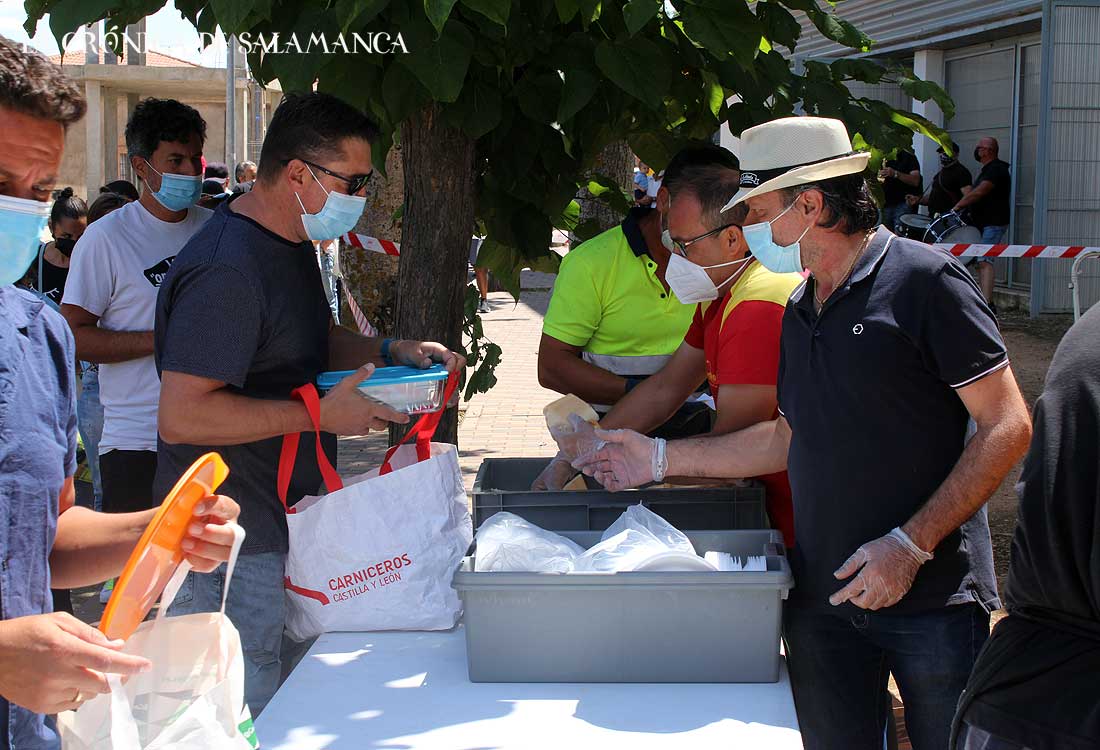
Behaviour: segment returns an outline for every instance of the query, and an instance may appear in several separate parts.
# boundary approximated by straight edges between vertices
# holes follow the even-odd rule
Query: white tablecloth
[[[360,750],[379,747],[388,750],[683,750],[802,749],[786,668],[776,684],[475,684],[468,681],[464,635],[461,628],[445,633],[340,633],[321,636],[254,724],[265,750]]]

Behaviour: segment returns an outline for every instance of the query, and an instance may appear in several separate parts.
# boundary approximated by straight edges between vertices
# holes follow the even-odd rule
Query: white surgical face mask
[[[670,288],[682,304],[696,304],[717,299],[719,295],[719,287],[724,286],[732,280],[742,268],[752,261],[752,256],[744,259],[705,267],[696,264],[674,252],[670,258],[665,277]],[[738,266],[720,285],[715,285],[707,273],[708,269],[725,267]]]

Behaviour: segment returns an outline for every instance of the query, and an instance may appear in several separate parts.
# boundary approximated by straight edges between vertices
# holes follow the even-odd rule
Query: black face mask
[[[939,154],[939,160],[942,166],[946,166],[950,164],[955,160],[954,157],[949,156],[946,154]]]
[[[981,150],[977,148],[975,148],[974,153],[974,160],[980,162],[981,160]]]
[[[59,238],[54,241],[55,246],[60,252],[66,256],[71,256],[76,243],[76,240],[69,238]]]

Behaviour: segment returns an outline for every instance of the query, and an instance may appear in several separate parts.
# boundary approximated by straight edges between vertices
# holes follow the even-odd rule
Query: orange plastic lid
[[[198,502],[213,493],[229,474],[228,468],[219,454],[212,452],[202,456],[186,471],[166,497],[136,546],[117,580],[98,628],[110,639],[127,639],[145,618],[185,557],[181,545]]]

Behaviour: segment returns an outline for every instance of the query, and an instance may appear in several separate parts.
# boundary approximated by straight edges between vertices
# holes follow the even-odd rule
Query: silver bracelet
[[[933,554],[926,552],[914,543],[907,533],[903,531],[900,527],[896,527],[890,532],[890,536],[894,537],[907,547],[922,563],[927,562],[933,559]]]
[[[668,469],[667,456],[667,443],[665,439],[656,437],[652,457],[652,471],[654,482],[662,482]]]

